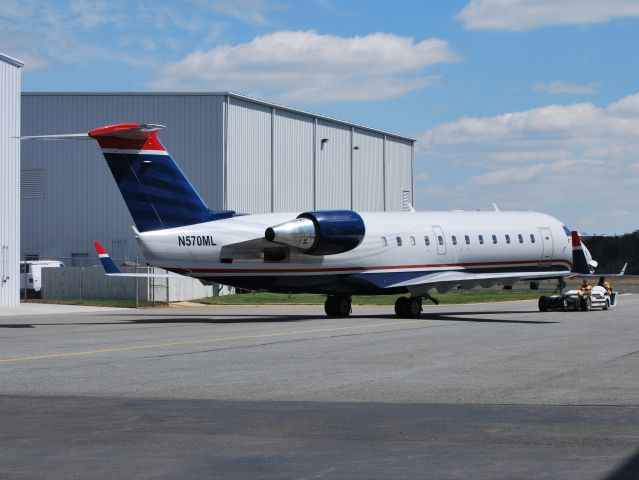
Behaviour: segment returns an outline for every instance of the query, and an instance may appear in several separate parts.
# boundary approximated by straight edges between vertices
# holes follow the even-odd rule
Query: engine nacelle
[[[314,255],[328,255],[337,254],[349,251],[355,248],[363,241],[365,234],[365,227],[364,222],[360,215],[353,211],[347,210],[332,210],[328,211],[316,211],[302,213],[294,220],[267,228],[265,232],[265,240],[272,242],[293,247],[307,254]]]

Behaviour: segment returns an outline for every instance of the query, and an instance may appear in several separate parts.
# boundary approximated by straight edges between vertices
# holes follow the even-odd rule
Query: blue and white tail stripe
[[[119,274],[120,270],[110,257],[106,251],[99,242],[94,242],[94,247],[102,264],[105,271],[107,275],[110,274]]]

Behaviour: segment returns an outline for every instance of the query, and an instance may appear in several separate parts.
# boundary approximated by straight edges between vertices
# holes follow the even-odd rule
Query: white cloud
[[[193,3],[217,13],[235,18],[235,19],[249,23],[254,23],[260,25],[265,25],[269,24],[268,13],[277,10],[282,10],[283,6],[278,3],[265,0],[217,0],[213,1],[207,0],[191,0]]]
[[[597,92],[597,84],[592,84],[580,85],[575,83],[556,80],[557,81],[545,82],[538,82],[534,84],[533,89],[539,91],[556,94],[565,94],[580,95],[591,94]]]
[[[215,32],[220,24],[210,20],[211,12],[192,7],[186,15],[167,0],[154,2],[152,9],[146,2],[127,2],[108,0],[66,0],[58,2],[45,2],[33,0],[0,0],[0,45],[5,45],[4,49],[25,60],[25,70],[45,68],[57,64],[94,65],[101,61],[109,61],[147,68],[155,67],[154,61],[148,54],[141,55],[140,50],[161,52],[165,48],[177,49],[177,38],[187,35],[200,34],[206,27],[208,32]],[[96,43],[96,39],[103,36],[113,41]],[[157,35],[157,30],[162,30],[162,35]]]
[[[429,171],[438,179],[437,166],[445,164],[456,171],[452,179],[454,183],[443,196],[439,191],[421,191],[431,206],[434,199],[439,199],[438,208],[475,208],[495,201],[504,209],[535,209],[554,214],[569,223],[591,231],[625,232],[639,228],[639,209],[634,207],[639,194],[636,173],[639,169],[639,92],[602,107],[587,103],[552,105],[520,112],[515,112],[489,117],[468,117],[433,128],[422,135],[417,144],[419,157],[431,165]],[[611,215],[612,210],[626,209],[630,215]]]
[[[385,33],[375,33],[364,36],[346,37],[319,34],[313,31],[279,31],[256,37],[248,43],[219,46],[208,51],[196,51],[177,62],[165,65],[161,70],[158,78],[152,85],[155,89],[222,90],[244,91],[257,96],[274,97],[281,101],[311,103],[347,100],[365,100],[391,98],[431,85],[437,77],[423,75],[423,70],[430,65],[457,61],[461,58],[442,39],[429,39],[418,42],[411,38]]]
[[[583,25],[610,21],[615,18],[639,16],[639,3],[635,0],[519,0],[471,0],[455,18],[464,22],[465,28],[472,30],[524,31],[542,27],[571,24]]]

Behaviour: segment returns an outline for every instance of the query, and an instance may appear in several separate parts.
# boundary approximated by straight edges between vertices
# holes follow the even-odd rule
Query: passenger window
[[[415,237],[411,236],[410,239],[411,245],[414,246],[416,245]]]
[[[505,237],[506,243],[509,244],[511,243],[511,240],[509,234],[506,234]]]
[[[396,238],[397,246],[402,246],[402,240],[400,236],[397,236]]]
[[[470,243],[470,239],[468,235],[466,235],[464,236],[465,240],[465,242],[468,246]]]
[[[386,237],[381,237],[382,243],[383,246],[386,247],[388,245]]]
[[[478,239],[480,244],[482,245],[484,244],[484,240],[483,235],[478,235]]]
[[[430,246],[430,241],[429,236],[425,236],[424,238],[425,244],[426,246]]]
[[[453,245],[457,245],[457,241],[456,236],[453,235],[451,238],[452,239],[452,243]]]
[[[444,243],[443,236],[438,235],[438,237],[437,235],[439,245],[443,245]]]
[[[519,243],[523,243],[524,239],[523,241],[523,236],[522,234],[518,234],[518,237]]]
[[[534,234],[530,234],[530,237],[531,243],[535,243],[535,238]]]
[[[497,244],[497,239],[496,235],[493,234],[492,236],[492,240],[493,244]]]

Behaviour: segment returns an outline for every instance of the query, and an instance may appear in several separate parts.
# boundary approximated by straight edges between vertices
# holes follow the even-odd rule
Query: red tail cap
[[[126,124],[118,124],[101,127],[92,130],[88,132],[89,136],[97,140],[101,148],[114,149],[147,150],[155,150],[166,151],[156,137],[158,133],[163,127],[159,125],[128,123]]]

